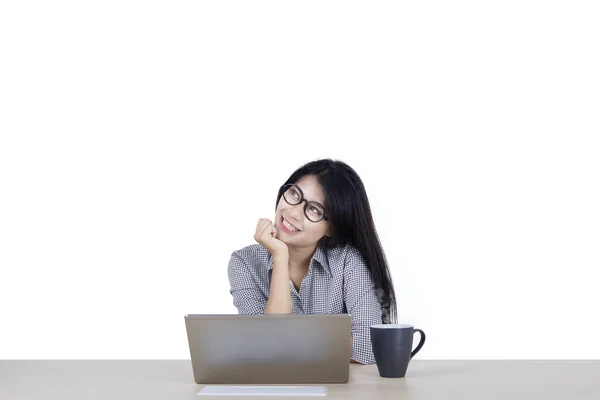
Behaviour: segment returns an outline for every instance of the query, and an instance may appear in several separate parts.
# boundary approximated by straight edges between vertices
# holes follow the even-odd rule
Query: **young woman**
[[[364,364],[375,363],[370,341],[370,325],[397,322],[394,288],[386,259],[377,235],[364,185],[355,171],[343,162],[324,159],[306,164],[293,173],[278,192],[274,223],[268,219],[259,219],[254,237],[258,243],[233,252],[228,268],[228,273],[233,301],[240,314],[331,314],[350,313],[352,318],[352,361]]]

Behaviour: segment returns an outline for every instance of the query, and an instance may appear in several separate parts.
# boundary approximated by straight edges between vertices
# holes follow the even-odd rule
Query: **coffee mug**
[[[381,377],[394,378],[405,376],[409,363],[412,358],[422,347],[425,342],[425,333],[419,329],[415,329],[412,325],[396,324],[379,324],[370,326],[370,331],[372,348],[378,370]],[[414,332],[420,332],[420,341],[416,348],[412,350]]]

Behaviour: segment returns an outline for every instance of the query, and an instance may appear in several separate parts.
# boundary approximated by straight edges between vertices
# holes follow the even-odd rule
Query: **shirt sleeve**
[[[348,313],[352,316],[352,359],[362,364],[371,364],[375,362],[370,339],[370,326],[376,324],[382,324],[382,311],[381,306],[376,295],[375,288],[366,264],[357,249],[352,249],[345,262],[344,283],[345,302]]]
[[[228,267],[228,274],[230,285],[230,292],[233,297],[233,304],[238,310],[239,314],[264,314],[267,304],[268,299],[260,290],[257,284],[251,274],[248,264],[234,251],[230,260]]]

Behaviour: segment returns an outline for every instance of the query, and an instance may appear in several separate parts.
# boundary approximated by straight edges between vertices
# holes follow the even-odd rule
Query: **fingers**
[[[271,229],[273,226],[270,220],[266,219],[264,219],[263,222],[262,230],[261,231],[262,235],[267,235],[270,233]]]
[[[267,219],[261,218],[259,221],[257,225],[256,232],[256,236],[261,237],[266,237],[271,236],[273,230],[275,229],[271,221]]]
[[[265,225],[265,220],[261,218],[258,222],[256,228],[254,237],[255,239],[256,240],[260,242],[262,240],[261,237],[263,236],[263,232],[265,228],[266,224]]]
[[[260,218],[257,224],[256,232],[259,233],[263,232],[265,228],[267,225],[267,220],[263,218]]]
[[[270,232],[269,232],[272,237],[276,237],[277,233],[277,232],[276,228],[272,225],[271,226]]]

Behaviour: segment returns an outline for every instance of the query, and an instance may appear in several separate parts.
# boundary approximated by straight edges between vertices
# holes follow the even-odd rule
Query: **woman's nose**
[[[300,204],[293,206],[290,214],[292,218],[293,218],[299,221],[302,219],[303,209],[303,203],[300,203]]]

